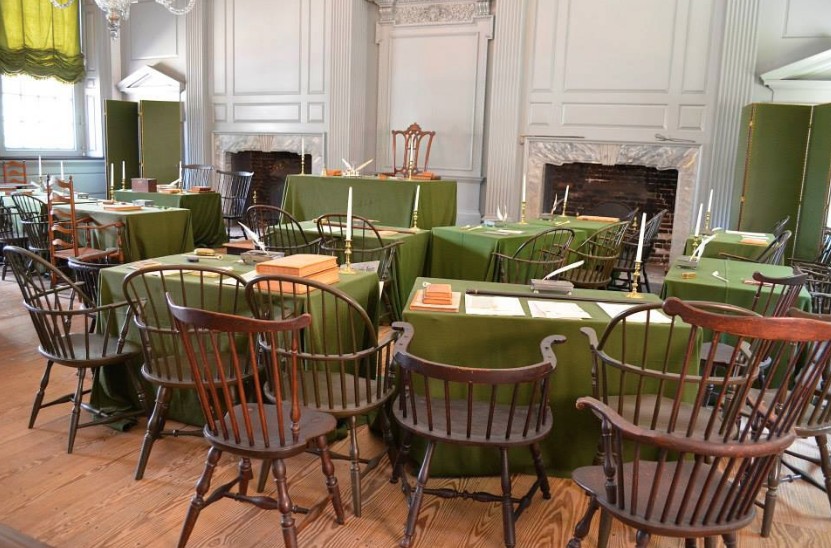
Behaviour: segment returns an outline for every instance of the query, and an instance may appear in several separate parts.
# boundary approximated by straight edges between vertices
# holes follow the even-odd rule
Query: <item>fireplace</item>
[[[546,204],[546,172],[570,164],[588,164],[618,168],[626,166],[636,166],[664,172],[675,179],[674,203],[672,208],[666,208],[673,212],[671,229],[662,227],[661,232],[668,232],[670,236],[664,235],[664,250],[669,245],[669,260],[682,253],[691,222],[698,176],[700,149],[698,145],[666,143],[621,143],[563,140],[550,137],[528,136],[526,141],[527,210],[530,216],[549,211],[553,195]],[[570,188],[569,211],[575,212],[572,192],[581,195],[581,188],[575,184]],[[666,255],[666,251],[660,252],[656,249],[656,254]],[[616,201],[611,195],[606,201]]]
[[[248,133],[213,133],[213,164],[218,170],[233,171],[253,171],[252,186],[252,203],[279,205],[282,201],[283,187],[287,176],[301,171],[301,151],[305,153],[305,174],[320,173],[324,168],[325,134],[270,134]]]
[[[568,212],[577,215],[590,212],[597,205],[610,202],[622,204],[632,210],[637,208],[639,213],[646,213],[648,219],[665,208],[668,213],[664,217],[657,235],[651,260],[652,264],[667,264],[669,260],[677,185],[678,171],[674,169],[660,170],[656,168],[638,165],[608,165],[580,162],[560,165],[546,164],[544,170],[543,195],[543,211],[551,210],[555,197],[564,198],[565,188],[569,187]]]

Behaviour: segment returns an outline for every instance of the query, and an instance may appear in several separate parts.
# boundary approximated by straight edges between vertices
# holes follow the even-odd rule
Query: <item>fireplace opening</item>
[[[233,153],[227,153],[228,157],[225,164],[230,166],[230,171],[253,171],[251,190],[251,204],[259,204],[280,206],[282,203],[286,176],[301,173],[301,158],[299,154],[283,151],[242,151]],[[311,165],[311,155],[307,154],[305,162],[307,173]]]
[[[648,218],[663,209],[667,210],[655,241],[653,254],[650,260],[651,264],[667,264],[669,260],[678,180],[678,169],[659,170],[653,167],[634,165],[607,165],[592,163],[568,163],[561,165],[545,164],[543,178],[543,211],[550,211],[556,194],[562,200],[567,186],[569,190],[567,215],[577,215],[590,211],[593,207],[606,202],[622,203],[631,209],[638,208],[639,214],[645,212]]]

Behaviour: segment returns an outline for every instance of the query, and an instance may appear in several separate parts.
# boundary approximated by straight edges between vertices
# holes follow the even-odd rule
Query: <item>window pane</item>
[[[6,149],[39,149],[72,150],[76,148],[74,85],[65,84],[53,79],[36,79],[23,75],[3,75],[0,80],[0,86],[2,90],[3,128]]]

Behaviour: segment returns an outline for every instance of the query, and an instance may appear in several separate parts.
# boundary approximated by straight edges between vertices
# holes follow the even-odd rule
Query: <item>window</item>
[[[79,109],[80,84],[67,84],[54,79],[38,79],[25,75],[1,75],[0,80],[0,99],[2,122],[2,151],[7,153],[46,152],[53,151],[57,153],[70,154],[80,153],[83,148],[83,108]]]

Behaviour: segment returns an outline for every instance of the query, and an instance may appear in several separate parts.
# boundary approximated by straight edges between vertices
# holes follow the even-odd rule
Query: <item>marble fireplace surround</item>
[[[230,154],[247,151],[274,152],[292,152],[299,155],[301,151],[301,144],[305,146],[305,154],[312,157],[311,165],[305,165],[306,174],[318,174],[322,172],[324,165],[325,140],[323,134],[275,134],[253,133],[225,133],[215,132],[213,136],[213,165],[220,170],[231,170]]]
[[[692,220],[692,213],[696,192],[700,161],[700,145],[657,143],[622,143],[593,141],[561,140],[550,138],[527,136],[526,141],[526,185],[526,205],[529,216],[534,216],[542,212],[544,168],[546,164],[559,165],[570,163],[597,163],[605,165],[637,165],[660,169],[678,169],[678,177],[670,255],[671,260],[682,253]]]

